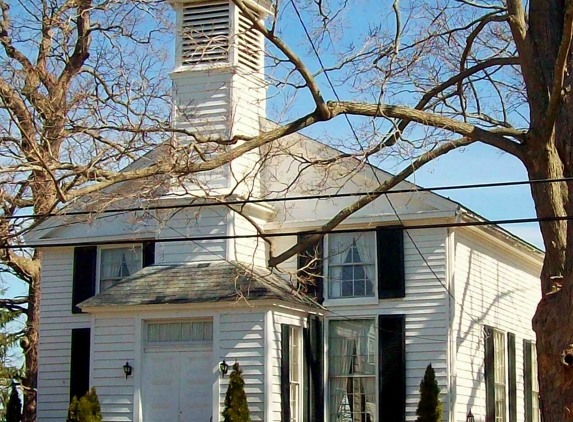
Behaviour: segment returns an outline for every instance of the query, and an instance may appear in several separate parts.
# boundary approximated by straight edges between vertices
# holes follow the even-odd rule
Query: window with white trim
[[[142,268],[142,247],[138,245],[136,246],[126,246],[100,249],[99,270],[99,291],[102,292],[111,287],[124,278],[133,274]]]
[[[148,344],[179,343],[200,342],[210,342],[213,338],[213,325],[212,321],[172,321],[168,322],[150,322],[146,324],[146,332],[145,339]]]
[[[289,326],[290,331],[289,336],[290,340],[289,349],[289,366],[290,402],[290,418],[291,422],[299,422],[301,419],[301,405],[302,401],[301,397],[302,391],[302,368],[301,331],[299,327]]]
[[[377,411],[376,400],[377,389],[376,384],[376,362],[372,362],[370,355],[375,344],[376,334],[375,321],[371,319],[359,319],[355,320],[329,321],[329,327],[328,377],[329,381],[329,421],[334,422],[372,422],[376,420]]]
[[[506,418],[506,363],[505,358],[506,354],[505,337],[504,333],[500,331],[495,330],[493,331],[494,353],[494,376],[495,398],[495,422],[505,422]]]
[[[537,354],[537,350],[535,344],[532,344],[531,351],[531,391],[532,420],[532,422],[540,422],[541,420],[540,408],[539,393],[538,368]]]
[[[374,297],[376,285],[376,232],[371,231],[367,232],[334,233],[327,236],[328,252],[327,258],[328,278],[328,298],[332,299],[345,298]]]

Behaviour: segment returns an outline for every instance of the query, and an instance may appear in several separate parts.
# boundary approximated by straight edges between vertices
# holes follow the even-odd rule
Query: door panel
[[[216,374],[214,374],[211,350],[171,350],[167,349],[145,351],[142,386],[143,416],[143,422],[207,422],[211,421],[212,408],[213,384],[216,380]]]
[[[213,386],[214,378],[211,352],[201,351],[190,351],[188,352],[180,352],[180,375],[181,379],[180,390],[180,422],[209,422],[212,412],[212,404]]]
[[[179,416],[178,408],[179,406],[179,380],[177,375],[179,371],[179,357],[177,353],[157,352],[146,352],[144,360],[144,366],[142,383],[143,393],[143,422],[177,421]]]

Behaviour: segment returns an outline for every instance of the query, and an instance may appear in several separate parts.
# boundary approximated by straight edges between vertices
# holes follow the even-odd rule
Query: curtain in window
[[[121,272],[122,260],[124,249],[106,249],[102,251],[102,264],[100,269],[101,273],[101,279],[113,279],[121,276]]]
[[[343,233],[330,235],[328,239],[329,247],[328,261],[329,265],[330,297],[357,296],[369,296],[373,295],[373,283],[376,279],[375,272],[375,232],[358,232],[356,233]],[[343,281],[350,282],[349,286],[342,285]],[[345,287],[352,290],[345,292]],[[363,283],[368,283],[367,287]]]
[[[340,321],[330,323],[331,331],[331,336],[329,347],[329,353],[330,357],[329,362],[330,388],[330,415],[337,415],[344,399],[346,395],[347,383],[348,378],[346,377],[350,372],[352,360],[352,351],[355,340],[351,338],[347,338],[342,334],[348,327],[343,326],[344,322]]]
[[[376,409],[375,363],[371,363],[367,360],[371,352],[368,348],[376,342],[368,341],[373,332],[373,320],[351,320],[349,321],[331,321],[329,325],[329,359],[330,415],[331,421],[344,421],[348,420],[373,421]]]

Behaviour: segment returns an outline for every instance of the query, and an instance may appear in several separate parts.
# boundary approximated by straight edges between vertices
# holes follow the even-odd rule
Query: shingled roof
[[[243,297],[249,301],[267,299],[279,300],[314,307],[321,307],[317,303],[291,286],[280,277],[272,273],[266,268],[245,265],[237,262],[224,262],[169,265],[152,265],[122,280],[105,291],[90,298],[79,304],[79,308],[159,304],[206,303],[213,302],[232,302]]]

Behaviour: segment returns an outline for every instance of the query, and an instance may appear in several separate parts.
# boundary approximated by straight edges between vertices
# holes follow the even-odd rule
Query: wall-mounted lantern
[[[128,361],[127,363],[126,361],[125,365],[123,365],[123,370],[127,380],[128,376],[131,376],[132,372],[132,368]]]
[[[228,372],[229,365],[228,365],[224,359],[223,360],[219,365],[219,369],[221,376],[221,378],[225,378],[224,377]]]
[[[475,422],[475,418],[471,411],[471,408],[468,413],[466,418],[466,422]]]

